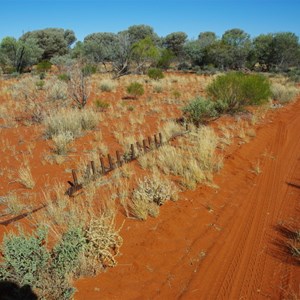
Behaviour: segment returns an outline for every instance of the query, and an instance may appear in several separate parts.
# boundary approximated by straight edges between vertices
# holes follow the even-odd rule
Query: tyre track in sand
[[[270,163],[265,156],[263,168],[256,185],[252,187],[246,200],[252,204],[240,206],[240,210],[245,211],[240,216],[236,215],[236,219],[229,225],[230,229],[220,237],[225,242],[229,239],[233,245],[218,249],[212,249],[212,254],[218,263],[211,262],[210,268],[200,270],[190,279],[190,283],[185,294],[180,297],[186,299],[275,299],[280,299],[280,294],[278,290],[274,293],[276,289],[275,281],[281,281],[281,288],[288,289],[291,267],[275,260],[271,261],[267,251],[269,247],[266,243],[269,230],[280,220],[279,216],[287,218],[296,212],[296,201],[289,203],[289,188],[286,183],[288,178],[293,177],[293,173],[297,168],[295,163],[298,158],[300,150],[299,126],[300,122],[299,113],[291,111],[289,115],[291,121],[289,125],[282,121],[276,122],[276,127],[272,126],[267,130],[264,138],[269,141],[268,150],[276,156]],[[270,267],[270,263],[274,267],[273,272],[279,267],[285,278],[278,276],[274,282],[273,290],[269,288],[265,281],[271,279],[265,275],[265,269]],[[213,266],[219,263],[221,270],[216,271]],[[272,136],[275,128],[276,135]],[[201,280],[198,274],[203,275]],[[296,129],[298,124],[298,132]]]

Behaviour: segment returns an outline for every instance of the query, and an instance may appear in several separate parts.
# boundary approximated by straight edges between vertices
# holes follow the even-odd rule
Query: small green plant
[[[207,88],[207,93],[210,98],[215,101],[220,100],[227,105],[223,106],[226,108],[225,112],[234,112],[238,110],[247,105],[258,105],[263,103],[267,101],[271,95],[270,83],[267,78],[261,75],[255,74],[244,74],[240,72],[231,72],[224,75],[218,76]]]
[[[83,252],[86,245],[86,242],[82,228],[70,228],[62,237],[59,243],[54,247],[53,251],[52,268],[52,272],[56,274],[58,277],[63,279],[66,275],[72,272],[78,266],[80,253]]]
[[[70,76],[68,75],[69,74],[64,73],[60,74],[57,76],[59,80],[66,82],[68,82],[70,80]]]
[[[107,109],[110,105],[109,103],[104,101],[100,99],[96,99],[95,101],[95,105],[97,109],[97,110],[102,111],[102,112],[107,110]]]
[[[36,84],[38,90],[43,90],[45,83],[45,81],[41,80],[39,81],[37,81]]]
[[[144,89],[143,85],[137,82],[132,82],[127,88],[127,93],[131,96],[136,99],[138,96],[142,96],[144,93]]]
[[[36,235],[28,236],[22,231],[17,235],[10,233],[4,236],[2,247],[2,251],[4,259],[0,264],[0,280],[12,279],[22,285],[28,284],[34,287],[37,287],[39,281],[42,277],[42,271],[47,267],[50,255],[46,248],[43,245],[47,235],[45,228],[39,228],[36,233]]]
[[[164,78],[164,75],[161,69],[155,68],[151,68],[149,69],[147,74],[149,78],[156,80],[160,80],[160,79]]]
[[[187,106],[183,108],[183,112],[187,117],[189,121],[197,125],[212,117],[217,117],[218,113],[215,107],[215,103],[211,101],[201,97],[198,97],[190,102]]]
[[[41,62],[36,65],[36,69],[39,73],[43,73],[46,72],[50,70],[52,66],[51,62],[47,61],[43,61]]]
[[[175,100],[177,100],[181,97],[181,93],[177,90],[173,90],[172,92],[172,96],[173,96]]]
[[[89,64],[87,64],[83,66],[82,71],[82,72],[84,76],[89,76],[96,73],[97,71],[97,66],[95,65]]]

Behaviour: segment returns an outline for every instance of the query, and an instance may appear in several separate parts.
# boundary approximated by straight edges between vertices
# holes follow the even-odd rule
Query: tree
[[[219,69],[224,70],[228,69],[232,64],[232,55],[231,55],[229,46],[224,43],[220,40],[217,41],[211,45],[205,48],[205,50],[206,48],[204,60],[205,58],[205,64],[212,64]]]
[[[199,66],[202,64],[202,60],[204,56],[204,49],[198,39],[194,41],[189,41],[184,47],[184,51],[186,54],[186,55],[190,60],[193,66]]]
[[[272,59],[274,66],[280,70],[285,70],[291,67],[298,65],[300,61],[300,47],[299,43],[298,38],[294,33],[290,32],[283,32],[274,34],[272,44]]]
[[[157,62],[156,67],[164,69],[167,69],[170,65],[175,56],[174,55],[170,50],[164,48],[160,48],[160,56]]]
[[[253,40],[253,48],[254,46],[253,52],[254,50],[255,63],[257,63],[263,68],[261,69],[269,70],[272,64],[273,46],[273,34],[261,34]]]
[[[25,42],[28,40],[34,40],[39,47],[39,48],[43,49],[42,60],[49,60],[53,57],[59,55],[64,55],[68,53],[72,44],[75,42],[76,38],[74,32],[71,30],[66,30],[59,28],[48,28],[41,30],[37,30],[25,33],[20,39]]]
[[[227,46],[228,51],[229,65],[228,67],[232,69],[240,69],[244,67],[245,67],[249,53],[250,53],[251,43],[249,34],[240,29],[230,29],[232,30],[228,30],[223,34],[222,38],[222,42]]]
[[[9,66],[13,68],[17,72],[23,72],[24,68],[32,65],[36,63],[42,55],[42,51],[32,39],[28,39],[27,41],[17,40],[12,37],[6,37],[1,41],[0,48],[0,53],[1,64]]]
[[[131,49],[132,49],[130,40],[129,36],[127,32],[124,31],[117,34],[117,40],[116,47],[114,51],[115,57],[114,55],[114,59],[112,62],[113,71],[115,75],[114,77],[117,78],[124,75],[129,74],[130,70],[131,58],[131,53],[132,55]]]
[[[201,32],[198,36],[198,40],[201,47],[202,48],[206,48],[206,47],[211,45],[217,41],[217,38],[215,33],[213,32]]]
[[[160,41],[160,39],[156,33],[155,33],[153,28],[151,26],[145,25],[141,24],[143,25],[134,25],[129,27],[126,31],[129,37],[131,44],[134,44],[146,38],[146,37],[150,37],[152,41],[153,41],[155,45],[158,45]]]
[[[158,61],[160,54],[159,50],[155,45],[150,36],[147,36],[147,37],[132,45],[132,58],[133,60],[136,64],[136,71],[139,72],[144,72],[144,71],[147,66],[149,67],[153,64]]]
[[[175,32],[168,35],[164,38],[164,45],[168,50],[172,51],[173,54],[179,58],[182,56],[184,48],[185,42],[186,44],[187,37],[186,33],[182,32]]]
[[[116,57],[116,50],[118,47],[119,40],[117,35],[113,33],[101,32],[97,33],[93,33],[84,38],[83,49],[84,56],[93,62],[98,63],[102,63],[106,69],[106,63],[109,62],[114,61]]]

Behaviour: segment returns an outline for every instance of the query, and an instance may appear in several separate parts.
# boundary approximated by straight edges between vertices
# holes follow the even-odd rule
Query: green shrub
[[[147,75],[148,73],[149,78],[156,80],[158,80],[164,78],[164,75],[161,69],[155,68],[151,68],[149,69]]]
[[[97,71],[97,66],[95,65],[90,64],[86,64],[82,69],[83,75],[85,76],[89,76],[96,73]]]
[[[127,93],[133,97],[136,98],[139,96],[143,95],[144,94],[144,90],[143,85],[137,82],[132,82],[127,88]]]
[[[232,112],[236,111],[246,105],[257,105],[267,101],[271,95],[270,84],[267,78],[261,75],[255,74],[250,75],[237,72],[231,72],[224,75],[218,76],[207,88],[207,93],[210,98],[215,101],[220,100],[226,103],[227,111]]]
[[[33,287],[37,287],[40,279],[41,279],[43,270],[47,268],[48,262],[50,258],[50,255],[47,249],[42,245],[48,232],[44,229],[40,228],[35,235],[27,235],[22,231],[17,235],[10,233],[4,236],[2,247],[2,251],[4,259],[0,264],[0,280],[12,280],[17,282],[21,285],[27,284]]]
[[[46,72],[50,70],[52,66],[51,62],[47,61],[43,61],[41,62],[36,65],[36,70],[40,73]]]
[[[45,83],[45,81],[41,80],[39,81],[37,81],[36,84],[38,90],[43,90]]]
[[[86,241],[84,235],[84,231],[80,228],[71,228],[63,235],[61,241],[54,247],[53,252],[52,266],[51,267],[54,273],[60,278],[65,278],[66,274],[73,272],[79,263],[79,255],[83,252],[86,245]]]
[[[70,75],[66,74],[67,73],[64,73],[60,74],[57,76],[59,80],[64,81],[66,82],[70,80]]]
[[[104,101],[100,99],[96,99],[95,101],[95,105],[97,109],[101,111],[105,111],[109,106],[110,105],[109,103]]]
[[[192,122],[197,125],[198,125],[208,119],[208,118],[215,117],[218,115],[214,102],[201,97],[198,97],[190,102],[187,106],[183,108],[183,113],[187,116],[188,120]]]

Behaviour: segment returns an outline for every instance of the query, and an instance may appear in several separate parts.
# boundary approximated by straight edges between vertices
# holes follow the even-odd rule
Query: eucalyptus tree
[[[21,73],[25,68],[30,66],[38,62],[42,55],[42,49],[40,49],[33,39],[29,39],[26,41],[18,40],[13,37],[6,37],[1,40],[0,46],[0,63],[14,71]]]
[[[170,50],[176,57],[180,59],[183,56],[184,52],[184,46],[187,40],[187,34],[183,32],[175,32],[168,34],[164,39],[163,45],[164,45],[166,49]]]
[[[76,41],[75,33],[71,30],[65,30],[61,28],[46,28],[46,29],[31,31],[27,32],[21,36],[20,40],[25,42],[29,40],[35,40],[36,44],[43,50],[42,56],[42,60],[49,60],[53,57],[59,55],[63,55],[67,54],[70,50],[71,45]]]
[[[251,48],[251,44],[250,35],[244,31],[240,29],[235,28],[226,31],[223,35],[221,40],[227,49],[228,53],[228,67],[231,69],[240,69],[246,66],[248,56],[250,53]]]

